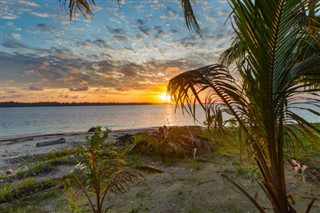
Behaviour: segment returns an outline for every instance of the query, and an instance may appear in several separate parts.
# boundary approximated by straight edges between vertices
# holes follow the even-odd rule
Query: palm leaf
[[[290,140],[297,137],[290,128],[286,128],[285,123],[289,121],[297,121],[304,136],[318,131],[302,118],[287,109],[300,97],[306,94],[313,95],[319,91],[319,38],[315,35],[319,34],[319,26],[315,17],[315,13],[307,17],[309,1],[291,0],[292,1],[281,0],[271,1],[231,0],[233,24],[235,35],[232,45],[220,56],[220,62],[228,66],[236,61],[236,70],[241,76],[239,82],[231,77],[227,68],[217,65],[212,65],[183,73],[169,81],[168,90],[175,102],[194,117],[197,104],[203,108],[207,116],[214,112],[212,104],[217,105],[221,111],[233,115],[238,122],[247,139],[248,144],[264,178],[264,187],[276,210],[285,212],[292,208],[286,200],[280,201],[279,197],[286,197],[286,192],[283,161],[283,148],[286,138]],[[312,10],[316,11],[320,8],[318,3],[312,5]],[[319,114],[311,109],[306,109],[315,114]],[[308,25],[312,18],[313,23]]]
[[[194,14],[192,6],[190,0],[181,0],[182,6],[184,12],[185,20],[187,26],[189,30],[195,31],[201,38],[202,36],[202,32]]]

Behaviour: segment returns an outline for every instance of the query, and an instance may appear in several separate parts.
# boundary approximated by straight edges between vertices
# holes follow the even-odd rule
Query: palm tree
[[[319,19],[316,15],[320,8],[320,1],[282,0],[265,1],[237,0],[231,0],[232,13],[231,14],[234,31],[234,39],[232,45],[221,55],[220,63],[185,72],[171,79],[168,86],[168,91],[174,102],[195,117],[196,106],[201,106],[206,113],[207,117],[213,114],[228,114],[238,122],[240,129],[246,137],[246,147],[259,168],[263,178],[261,186],[266,191],[274,212],[295,212],[287,198],[284,168],[284,147],[285,143],[299,142],[298,132],[311,141],[319,140],[320,129],[307,121],[294,111],[299,101],[309,101],[318,107],[320,86],[320,58]],[[261,212],[265,211],[253,198],[240,188]],[[314,114],[320,116],[319,112],[307,107],[300,107]],[[309,210],[313,202],[311,202],[307,210]],[[234,71],[238,77],[234,77]],[[222,125],[216,125],[217,129]]]
[[[221,54],[219,63],[186,72],[181,74],[169,81],[168,90],[174,102],[195,117],[196,107],[200,105],[204,110],[208,119],[213,116],[221,118],[222,112],[231,115],[238,123],[246,138],[247,149],[258,166],[263,177],[262,186],[266,192],[275,212],[295,212],[287,198],[284,169],[284,144],[289,143],[300,142],[298,134],[305,136],[310,142],[319,140],[320,129],[305,120],[294,111],[295,108],[305,109],[316,116],[320,116],[319,112],[310,108],[297,105],[299,101],[307,101],[318,108],[320,84],[320,21],[319,14],[320,4],[318,0],[229,0],[232,10],[230,15],[234,30],[234,39],[231,47]],[[77,9],[84,15],[94,16],[89,6],[95,5],[95,0],[59,0],[65,3],[69,2],[70,19],[72,19]],[[202,34],[192,9],[191,0],[181,0],[187,27],[202,36]],[[260,212],[264,212],[263,208],[246,192],[239,188],[254,204]],[[311,202],[306,210],[309,211],[313,202]],[[221,128],[221,124],[214,127]]]

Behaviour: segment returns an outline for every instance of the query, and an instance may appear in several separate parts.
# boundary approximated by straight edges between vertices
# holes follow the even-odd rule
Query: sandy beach
[[[16,136],[2,137],[0,141],[0,167],[2,172],[9,168],[15,170],[17,166],[13,163],[11,163],[13,159],[19,159],[25,156],[31,155],[35,155],[48,153],[52,151],[57,150],[64,148],[78,147],[85,144],[85,136],[93,133],[83,132],[72,132],[70,133],[59,133],[55,134],[35,135],[26,135]],[[137,129],[117,130],[113,131],[109,134],[108,141],[114,141],[118,138],[126,134],[133,135],[138,133],[154,131],[159,127],[150,127],[152,128],[141,129]],[[64,143],[53,145],[37,147],[36,144],[40,142],[50,141],[59,139],[63,138],[67,141]]]
[[[221,178],[217,173],[218,171],[223,172],[234,178],[253,195],[255,195],[257,200],[268,210],[270,207],[263,192],[256,182],[252,179],[247,177],[246,173],[241,174],[237,171],[240,167],[238,155],[222,155],[213,150],[211,156],[206,156],[208,160],[204,161],[199,161],[188,159],[166,164],[154,159],[141,157],[147,164],[158,167],[165,172],[161,175],[147,175],[147,179],[140,182],[135,186],[131,187],[130,192],[120,196],[115,196],[111,195],[108,199],[108,205],[112,205],[110,212],[182,212],[256,212],[254,206],[233,187]],[[35,163],[29,156],[45,154],[49,152],[66,148],[78,147],[85,144],[85,136],[87,132],[75,132],[73,133],[65,133],[4,138],[0,142],[0,171],[3,176],[10,168],[14,172],[8,176],[14,175],[22,168],[26,169]],[[315,195],[319,195],[320,191],[319,186],[302,180],[302,176],[286,168],[287,178],[287,188],[290,193],[295,199],[297,209],[304,209],[309,200]],[[66,194],[60,192],[56,192],[55,196],[45,199],[40,200],[34,196],[21,200],[0,205],[16,205],[24,209],[25,202],[29,205],[32,212],[36,211],[41,212],[68,212],[68,205],[66,199]],[[75,165],[58,165],[52,171],[32,177],[38,181],[42,181],[48,179],[60,178],[69,173]],[[159,128],[155,128],[123,130],[112,131],[109,135],[108,141],[114,141],[118,138],[127,134],[132,135],[144,132],[152,132]],[[63,137],[67,142],[59,144],[44,146],[37,146],[36,143],[55,140]],[[318,212],[320,205],[319,199],[315,201],[314,207],[312,212]],[[19,179],[13,179],[13,182],[19,182]],[[37,194],[41,197],[45,195]]]

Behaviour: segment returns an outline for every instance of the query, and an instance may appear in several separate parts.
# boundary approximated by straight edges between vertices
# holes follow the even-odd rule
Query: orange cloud
[[[41,70],[43,70],[47,68],[50,64],[51,63],[44,61],[46,62],[43,62],[39,68]]]
[[[70,68],[68,71],[69,74],[79,74],[80,72],[81,71],[77,68]]]
[[[56,80],[58,81],[69,82],[74,80],[75,78],[71,76],[66,76],[68,77],[63,77]]]
[[[178,67],[167,67],[165,71],[166,72],[176,72],[180,71],[180,68]]]
[[[107,78],[119,78],[124,76],[124,74],[114,71],[110,71],[106,73],[103,75]]]

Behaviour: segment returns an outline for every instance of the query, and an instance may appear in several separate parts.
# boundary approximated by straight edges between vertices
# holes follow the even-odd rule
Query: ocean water
[[[0,136],[8,136],[57,133],[72,132],[86,131],[92,127],[99,126],[113,130],[126,129],[131,129],[151,127],[166,125],[170,126],[175,125],[195,125],[193,118],[187,114],[183,115],[180,109],[175,114],[175,106],[171,105],[119,105],[117,106],[70,106],[48,107],[24,107],[0,108],[1,120]],[[204,122],[204,115],[201,116],[202,112],[199,116],[199,121]]]
[[[201,125],[205,119],[204,114],[199,107],[198,114],[198,122],[195,122],[191,116],[187,114],[183,114],[180,109],[175,112],[175,105],[122,105],[118,106],[72,106],[50,107],[28,107],[6,108],[0,108],[0,137],[25,135],[58,133],[87,131],[90,127],[101,126],[113,130],[142,128],[160,126],[165,125],[170,126],[195,125]],[[298,113],[310,122],[320,122],[320,117],[302,111]]]

